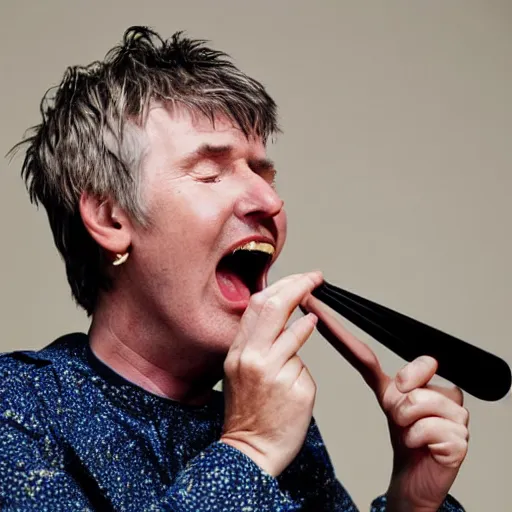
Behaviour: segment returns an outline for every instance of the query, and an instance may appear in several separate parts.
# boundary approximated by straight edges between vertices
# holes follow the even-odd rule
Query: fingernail
[[[316,270],[311,274],[314,276],[315,280],[323,280],[323,274],[321,270]]]
[[[436,360],[430,356],[425,355],[421,355],[417,359],[413,361],[414,366],[420,371],[425,371],[433,366],[437,364]],[[421,367],[424,370],[420,370]]]

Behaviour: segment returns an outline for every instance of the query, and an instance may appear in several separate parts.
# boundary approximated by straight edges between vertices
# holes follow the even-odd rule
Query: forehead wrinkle
[[[198,113],[181,108],[169,108],[164,105],[154,105],[148,116],[146,127],[150,137],[160,147],[165,147],[165,151],[173,161],[172,166],[175,170],[187,173],[203,161],[224,162],[243,158],[253,170],[265,170],[273,168],[273,162],[266,157],[265,144],[258,136],[247,136],[230,120],[222,116],[217,116],[213,121]],[[197,147],[181,148],[180,137],[191,140],[196,139]],[[190,144],[185,141],[185,146]],[[174,153],[172,157],[169,152]]]
[[[191,169],[200,162],[204,160],[225,160],[230,158],[234,152],[233,146],[225,144],[219,145],[208,143],[202,143],[199,147],[184,155],[180,159],[179,167],[184,170],[189,170]]]

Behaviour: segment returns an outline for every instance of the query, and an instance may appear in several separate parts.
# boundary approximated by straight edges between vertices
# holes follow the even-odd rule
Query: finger
[[[466,441],[469,439],[469,433],[467,427],[444,418],[432,417],[428,417],[419,420],[407,429],[405,431],[403,435],[403,441],[406,446],[411,449],[415,449],[431,445],[457,441],[459,440]]]
[[[295,387],[297,392],[304,398],[306,404],[308,404],[312,409],[314,406],[314,402],[316,395],[316,391],[317,389],[316,384],[308,368],[304,365],[302,369],[293,386]]]
[[[376,394],[380,400],[391,379],[383,371],[376,355],[366,344],[358,339],[344,327],[342,323],[336,319],[330,308],[314,296],[309,296],[305,305],[305,309],[314,313],[319,318],[317,326],[318,330],[337,351],[359,372],[367,383]]]
[[[407,427],[419,420],[423,418],[434,416],[446,419],[462,425],[467,426],[469,422],[469,414],[467,410],[445,395],[438,392],[431,388],[416,388],[402,397],[391,411],[391,418],[398,426]]]
[[[293,274],[282,278],[253,296],[253,302],[247,308],[242,317],[242,320],[249,323],[257,317],[259,313],[256,309],[254,302],[254,300],[258,294],[261,298],[263,304],[263,297],[269,297],[276,293],[291,282],[299,280],[305,274]],[[235,339],[231,345],[231,350],[233,351],[237,349],[240,344],[244,341],[244,337],[239,335]]]
[[[280,369],[289,359],[295,355],[310,337],[317,323],[318,318],[312,313],[298,319],[289,326],[276,340],[269,353],[269,360],[276,368]]]
[[[298,279],[289,282],[272,295],[264,294],[255,294],[251,300],[249,307],[253,312],[249,315],[243,315],[240,325],[240,333],[245,340],[245,346],[251,345],[251,349],[262,350],[269,349],[285,327],[288,320],[305,295],[309,293],[321,283],[323,279],[321,273],[316,272],[305,274]]]
[[[464,396],[463,392],[459,387],[455,386],[442,386],[438,385],[428,384],[425,388],[431,389],[445,396],[457,404],[461,406],[464,404]]]
[[[275,380],[282,386],[287,389],[291,388],[295,383],[303,371],[303,369],[305,366],[301,358],[297,355],[290,358],[280,370],[276,376]]]
[[[257,294],[263,299],[262,303],[264,303],[264,299],[270,298],[272,296],[280,292],[284,288],[288,286],[292,282],[296,282],[308,276],[309,276],[313,279],[317,279],[318,277],[322,275],[320,271],[315,271],[311,272],[297,274],[293,274],[281,279],[270,285],[265,288]],[[322,282],[320,280],[319,284]]]
[[[299,273],[297,274],[293,274],[280,279],[274,283],[269,285],[258,293],[262,296],[269,297],[279,291],[289,283],[300,279],[304,277],[305,273]]]
[[[437,371],[438,364],[436,360],[429,356],[421,356],[404,366],[397,374],[394,380],[397,388],[401,393],[407,393],[413,389],[424,386],[430,381]]]
[[[257,321],[259,313],[254,306],[254,295],[253,300],[243,314],[238,333],[229,349],[228,358],[231,359],[237,359],[248,338],[247,333],[248,329],[250,332],[250,325]],[[298,281],[305,274],[293,274],[280,279],[257,294],[263,299],[263,297],[269,297],[274,293],[276,293],[285,286],[294,281]]]
[[[458,438],[451,441],[447,441],[428,445],[432,457],[440,464],[449,468],[458,468],[462,463],[466,457],[468,450],[468,441],[463,439]]]

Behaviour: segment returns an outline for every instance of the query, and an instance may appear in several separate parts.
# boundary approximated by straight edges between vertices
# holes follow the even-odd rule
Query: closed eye
[[[218,176],[213,176],[209,177],[201,178],[201,182],[206,183],[216,183],[220,181],[220,177],[217,175]]]

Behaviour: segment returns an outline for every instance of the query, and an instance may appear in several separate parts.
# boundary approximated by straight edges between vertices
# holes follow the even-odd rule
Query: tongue
[[[228,269],[217,269],[217,278],[221,292],[229,301],[236,302],[247,301],[250,297],[250,290],[238,275]]]

